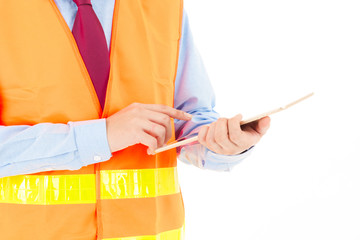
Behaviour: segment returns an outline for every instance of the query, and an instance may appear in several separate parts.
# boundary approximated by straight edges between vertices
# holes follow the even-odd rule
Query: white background
[[[360,1],[304,0],[300,1],[282,0],[254,0],[250,1],[236,0],[187,0],[185,4],[197,46],[202,55],[217,96],[217,111],[227,118],[239,113],[247,117],[279,106],[313,91],[315,96],[303,103],[272,117],[271,129],[257,146],[253,154],[229,173],[219,173],[179,164],[179,174],[186,210],[186,240],[237,239],[245,240],[346,239],[360,239],[360,109],[360,88],[358,84],[360,77]]]

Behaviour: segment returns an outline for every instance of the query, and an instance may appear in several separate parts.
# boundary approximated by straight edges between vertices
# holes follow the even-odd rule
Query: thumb
[[[270,126],[271,119],[269,119],[271,118],[267,116],[258,120],[256,127],[256,131],[262,136],[266,133]]]

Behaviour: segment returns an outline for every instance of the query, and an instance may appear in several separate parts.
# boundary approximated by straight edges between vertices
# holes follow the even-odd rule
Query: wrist
[[[110,122],[109,118],[106,118],[105,125],[106,123],[106,134],[107,140],[109,147],[109,148],[112,154],[115,151],[112,142],[113,144],[112,137],[112,136],[110,128],[111,123]]]

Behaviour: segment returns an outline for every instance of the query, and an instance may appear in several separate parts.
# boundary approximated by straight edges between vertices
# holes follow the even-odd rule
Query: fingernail
[[[148,155],[155,155],[155,151],[148,149],[147,152]]]
[[[191,119],[192,117],[192,115],[188,113],[184,112],[185,116],[186,116]]]

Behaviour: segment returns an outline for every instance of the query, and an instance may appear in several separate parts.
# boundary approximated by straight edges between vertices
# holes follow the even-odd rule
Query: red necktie
[[[91,0],[73,0],[78,7],[78,11],[75,20],[72,32],[78,46],[78,48],[85,64],[92,81],[102,108],[104,107],[105,98],[110,66],[109,53],[107,46],[105,35],[100,22],[97,17],[92,7]]]

